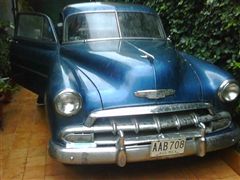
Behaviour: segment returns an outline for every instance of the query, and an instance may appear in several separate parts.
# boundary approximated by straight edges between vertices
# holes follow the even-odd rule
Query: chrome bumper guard
[[[192,130],[187,130],[176,133],[169,133],[163,134],[161,133],[157,135],[149,137],[150,141],[157,141],[163,138],[167,138],[186,137],[186,141],[184,153],[173,155],[154,157],[150,157],[151,143],[145,144],[126,145],[123,131],[119,130],[116,136],[118,136],[118,140],[115,146],[95,147],[88,146],[76,147],[67,148],[50,141],[49,146],[49,152],[51,156],[55,158],[61,162],[69,164],[109,164],[116,163],[121,167],[125,166],[127,162],[149,161],[150,160],[164,159],[180,157],[192,155],[204,156],[208,152],[209,152],[229,147],[235,144],[239,141],[240,137],[240,128],[235,125],[219,132],[206,135],[206,129],[204,123],[198,123],[198,129]]]

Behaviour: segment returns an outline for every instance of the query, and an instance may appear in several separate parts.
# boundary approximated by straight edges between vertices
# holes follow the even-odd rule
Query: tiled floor
[[[58,180],[65,179],[148,179],[231,179],[240,179],[240,177],[219,157],[218,153],[211,154],[203,158],[194,157],[171,160],[158,161],[132,164],[128,164],[125,168],[120,168],[115,165],[80,166],[64,165],[50,158],[47,152],[47,145],[50,135],[47,124],[44,108],[35,105],[36,96],[30,92],[22,89],[14,95],[13,102],[5,106],[4,115],[4,131],[0,133],[0,180],[11,179],[43,179],[50,180],[54,179]]]

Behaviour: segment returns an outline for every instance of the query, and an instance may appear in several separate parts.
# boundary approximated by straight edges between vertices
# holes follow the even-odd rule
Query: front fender
[[[77,70],[71,62],[66,59],[62,59],[57,61],[54,66],[50,77],[49,78],[49,82],[48,87],[46,93],[46,102],[48,114],[49,123],[52,134],[53,140],[58,141],[58,135],[61,130],[65,127],[71,125],[78,125],[83,124],[90,113],[94,110],[98,110],[102,109],[102,104],[100,96],[97,90],[93,84],[81,71]],[[56,112],[55,107],[54,100],[58,93],[66,89],[70,89],[77,92],[81,95],[83,103],[82,109],[80,110],[78,114],[68,117],[60,115]]]
[[[203,97],[203,101],[208,102],[209,102],[214,105],[218,109],[226,108],[230,104],[223,103],[219,98],[217,94],[220,86],[225,80],[233,80],[234,78],[232,75],[216,66],[205,61],[190,55],[181,52],[182,57],[187,61],[190,67],[194,70],[198,77],[201,83]]]

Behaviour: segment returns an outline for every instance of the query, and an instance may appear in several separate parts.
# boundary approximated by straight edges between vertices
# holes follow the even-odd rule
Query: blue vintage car
[[[238,126],[231,118],[231,110],[239,94],[239,87],[233,77],[228,73],[211,64],[185,53],[177,51],[167,38],[159,16],[150,8],[138,5],[107,3],[93,3],[68,4],[60,14],[60,24],[53,23],[47,15],[39,13],[18,13],[17,25],[13,41],[11,45],[11,61],[14,78],[22,85],[39,95],[39,102],[44,96],[52,136],[49,145],[50,155],[61,162],[69,164],[100,164],[115,163],[121,166],[125,166],[127,162],[135,162],[179,157],[192,155],[203,156],[208,152],[225,148],[238,143],[240,136],[240,130]]]

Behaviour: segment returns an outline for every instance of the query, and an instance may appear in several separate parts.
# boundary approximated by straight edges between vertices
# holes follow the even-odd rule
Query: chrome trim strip
[[[125,166],[127,162],[127,158],[125,146],[125,140],[123,131],[119,130],[121,131],[118,131],[118,136],[119,136],[118,140],[116,144],[116,148],[118,152],[117,153],[117,162],[116,162],[118,166],[123,167]]]
[[[120,121],[116,122],[115,120],[111,119],[109,121],[102,125],[103,124],[97,124],[91,127],[87,127],[83,125],[75,126],[71,126],[67,127],[60,132],[59,137],[61,139],[65,141],[65,137],[69,134],[76,134],[81,135],[94,133],[95,135],[103,133],[111,133],[115,136],[119,130],[126,132],[134,132],[137,134],[140,132],[147,131],[151,131],[157,133],[161,133],[162,130],[174,129],[179,130],[184,127],[190,127],[190,126],[199,128],[199,124],[203,123],[214,122],[218,122],[219,120],[223,120],[227,123],[223,124],[224,127],[221,128],[227,128],[230,124],[226,122],[231,122],[231,116],[228,112],[222,111],[224,112],[217,113],[215,116],[209,115],[196,116],[198,120],[198,124],[196,124],[196,122],[192,116],[192,114],[181,115],[181,117],[178,117],[178,122],[177,120],[173,118],[168,118],[173,116],[169,115],[170,116],[162,116],[161,120],[158,116],[154,115],[152,119],[151,120],[147,120],[143,119],[141,121],[137,121],[137,119],[133,120],[129,119],[129,121],[123,121],[125,122]],[[104,139],[109,139],[109,136]]]
[[[176,123],[177,130],[180,130],[181,126],[181,122],[176,114],[174,115],[175,121],[175,125]]]
[[[199,123],[199,120],[196,114],[197,113],[192,113],[191,115],[194,121],[196,127]]]
[[[159,134],[161,130],[162,129],[159,117],[157,116],[153,116],[153,119],[156,125],[156,129]]]
[[[112,132],[115,136],[117,132],[117,125],[115,121],[113,119],[111,122],[112,128]]]
[[[201,136],[200,131],[195,129],[196,130],[190,129],[192,130],[184,130],[180,132],[168,133],[162,133],[153,135],[149,135],[133,137],[125,137],[125,146],[131,146],[136,145],[149,144],[153,141],[158,141],[163,138],[177,138],[182,137],[186,139],[192,139],[201,138]],[[116,137],[110,137],[110,138],[104,141],[100,139],[96,138],[94,142],[95,145],[96,143],[96,146],[114,146],[117,142],[117,141]],[[72,144],[74,144],[73,142]]]
[[[110,40],[114,40],[119,39],[117,40],[126,39],[157,39],[166,40],[166,35],[165,31],[163,27],[162,28],[160,32],[163,32],[164,36],[163,38],[155,37],[122,37],[121,26],[120,28],[118,14],[120,12],[129,12],[127,11],[108,10],[100,10],[98,11],[86,11],[78,12],[70,14],[69,15],[65,17],[63,24],[63,42],[61,43],[65,44],[77,42],[88,42],[95,41]],[[79,14],[85,14],[88,13],[115,13],[115,14],[117,17],[116,21],[117,21],[118,28],[119,32],[119,37],[109,38],[105,38],[89,39],[83,40],[71,41],[67,41],[68,36],[66,26],[67,19],[71,16]],[[151,58],[155,59],[154,56],[148,53],[149,54]],[[154,13],[151,13],[141,12],[147,14],[153,14],[154,16]],[[160,18],[159,17],[161,26],[162,26],[162,23]],[[134,11],[131,11],[131,13],[134,13]],[[144,51],[146,55],[147,52]],[[138,12],[137,10],[136,12]]]
[[[134,95],[141,98],[155,99],[159,99],[164,98],[168,96],[171,96],[175,94],[176,90],[172,89],[159,89],[155,90],[149,89],[151,90],[141,90],[134,92]]]
[[[143,13],[152,15],[156,15],[156,16],[158,15],[154,12],[146,11],[148,12],[139,10],[134,9],[134,10],[132,9],[131,11],[127,10],[118,10],[114,9],[110,10],[105,10],[101,9],[103,10],[90,10],[80,11],[79,9],[79,12],[73,13],[72,14],[87,13],[103,12],[113,12],[111,11],[122,12],[137,13]],[[73,3],[75,4],[70,4],[65,6],[63,9],[63,11],[67,8],[71,7],[74,8],[78,9],[78,7],[74,5],[78,5],[82,3]]]
[[[67,44],[80,43],[92,42],[99,41],[115,40],[166,40],[162,38],[153,38],[137,37],[113,37],[111,38],[106,38],[90,39],[80,40],[70,41],[62,42],[62,44],[67,45]],[[143,58],[145,58],[144,56]]]
[[[89,127],[93,125],[98,118],[106,118],[124,116],[144,115],[155,114],[159,114],[163,113],[176,112],[189,110],[204,109],[208,109],[212,107],[213,106],[209,103],[183,103],[181,104],[174,104],[158,105],[146,106],[130,107],[118,108],[114,109],[102,110],[94,112],[91,113],[88,117],[84,124],[85,126]]]
[[[60,146],[52,141],[50,141],[49,146],[49,154],[60,162],[70,164],[107,164],[116,163],[117,156],[119,151],[116,146],[102,147],[92,147],[72,148],[68,148]],[[175,155],[164,156],[160,156],[155,158],[151,158],[149,154],[150,150],[150,145],[143,145],[145,144],[140,145],[126,146],[125,143],[126,162],[134,162],[154,160],[158,160],[163,159],[180,157],[192,155],[198,155],[199,150],[200,146],[199,147],[198,143],[199,138],[194,138],[190,139],[187,139],[184,153]],[[204,145],[206,148],[206,152],[209,152],[229,147],[235,144],[239,141],[240,137],[240,131],[239,127],[234,125],[234,127],[228,130],[221,133],[209,135],[205,137]],[[197,134],[201,136],[201,132],[197,131],[192,131],[193,134]],[[183,133],[179,133],[178,137],[184,135]]]
[[[118,29],[119,33],[119,37],[122,38],[122,34],[120,24],[118,14],[116,10],[115,13]]]
[[[202,157],[205,156],[206,152],[206,137],[205,139],[206,131],[206,127],[204,123],[200,122],[198,126],[200,127],[201,138],[198,139],[198,153],[197,151],[198,156]]]
[[[139,123],[136,118],[133,118],[132,121],[133,125],[134,123],[135,129],[135,133],[138,134],[140,130]]]

